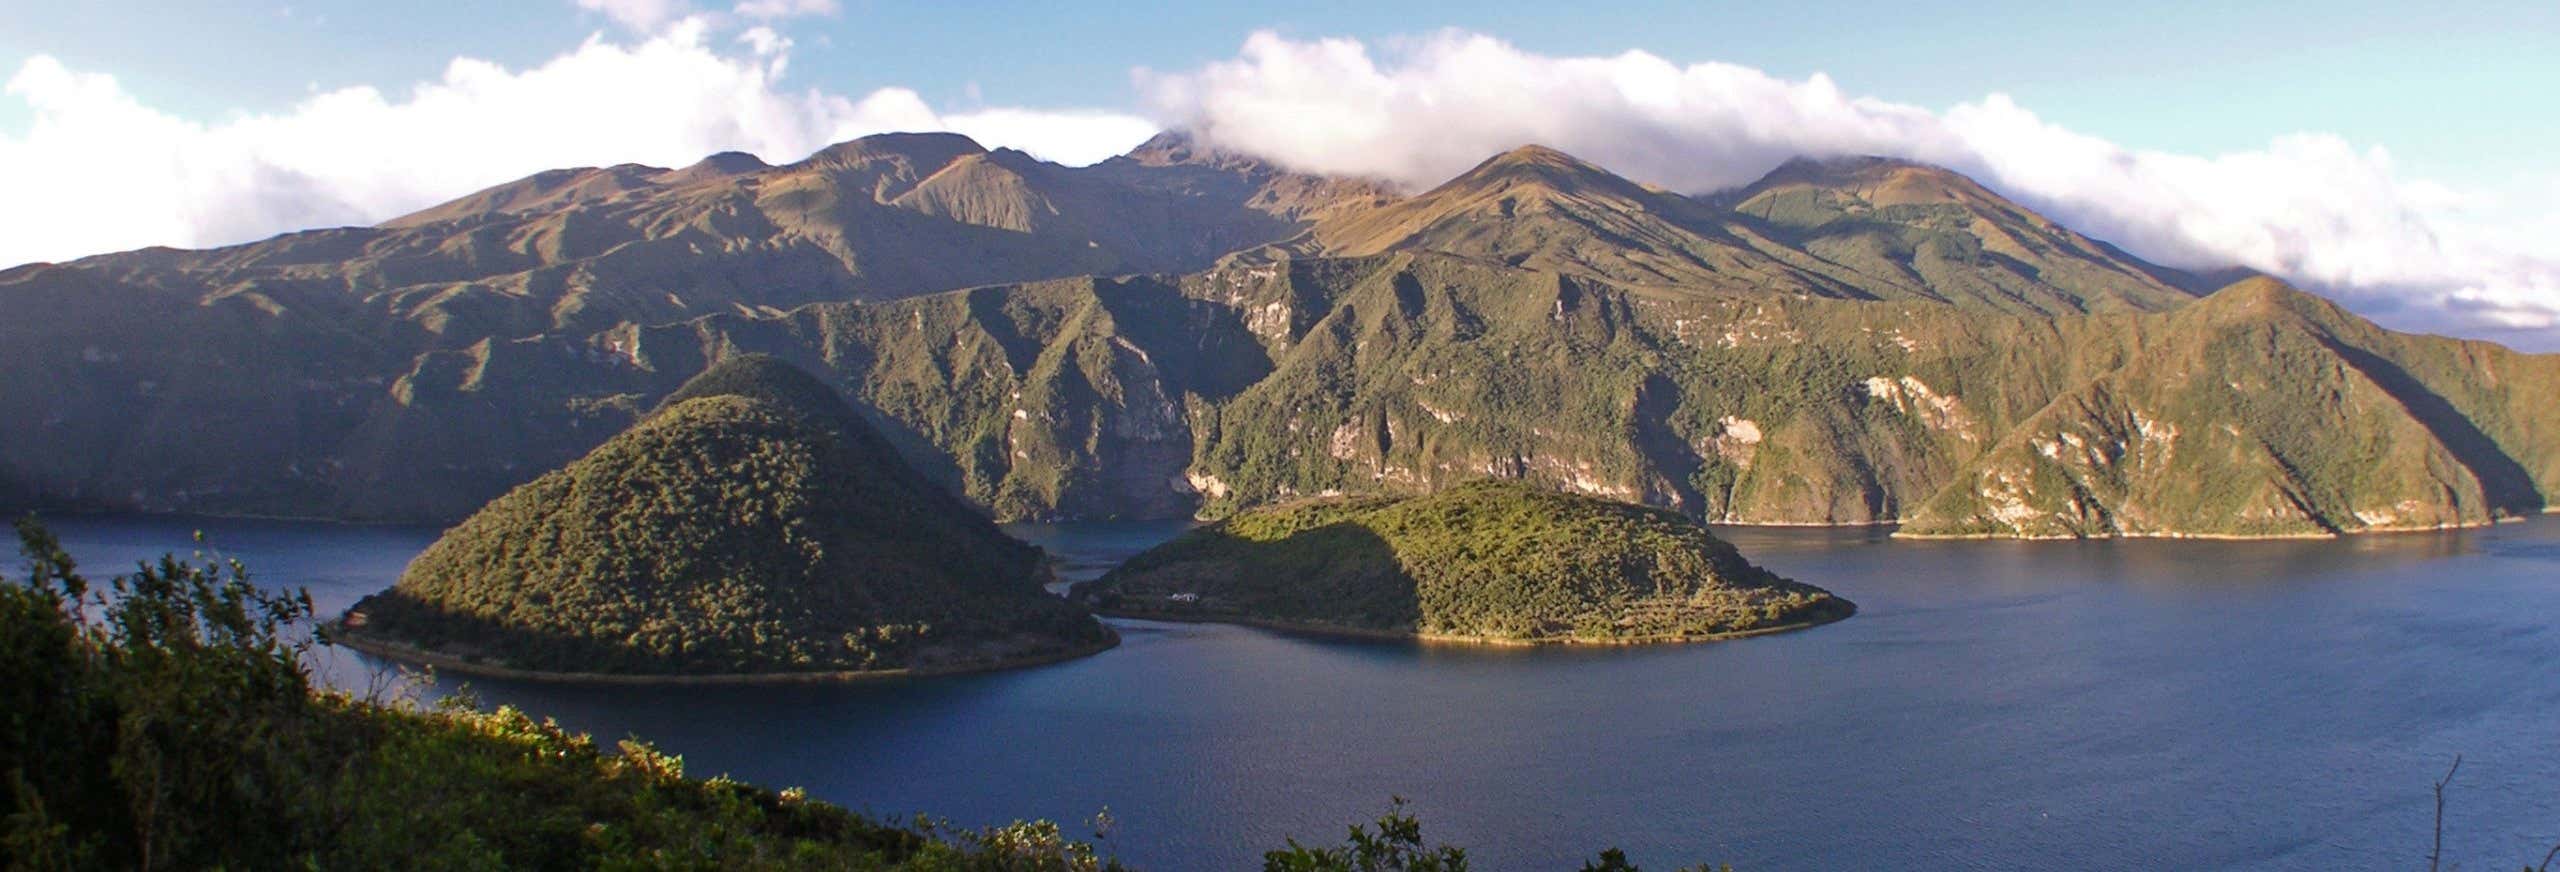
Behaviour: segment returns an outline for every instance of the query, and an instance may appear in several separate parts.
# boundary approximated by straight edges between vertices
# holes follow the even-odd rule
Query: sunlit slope
[[[1905,529],[1905,533],[2055,536],[2120,535],[2295,535],[2467,525],[2543,509],[2555,483],[2548,441],[2553,433],[2549,399],[2560,394],[2560,366],[2486,345],[2382,332],[2329,303],[2267,279],[2243,281],[2167,318],[2155,341],[2123,366],[2063,395],[1967,466]]]
[[[1309,236],[1315,250],[1352,256],[1394,251],[1433,251],[1634,286],[1868,300],[1915,300],[2011,312],[2058,313],[2162,310],[2192,298],[2175,284],[2189,277],[2145,262],[2070,231],[1958,174],[1936,167],[1878,158],[1790,162],[1746,188],[1703,199],[1651,189],[1552,149],[1527,145],[1489,160],[1455,179],[1404,201],[1319,222]]]
[[[826,374],[895,448],[944,487],[1008,519],[1213,516],[1318,493],[1422,493],[1488,475],[1673,508],[1717,523],[1909,523],[1913,533],[2016,535],[2288,534],[2476,522],[2540,509],[2560,483],[2560,404],[2548,404],[2556,359],[2472,342],[2391,333],[2301,293],[2257,282],[2198,301],[2195,277],[2132,259],[1942,169],[1879,159],[1788,163],[1757,184],[1707,198],[1650,189],[1546,148],[1510,151],[1436,189],[1397,199],[1373,183],[1294,174],[1169,136],[1094,168],[1058,168],[942,135],[857,140],[783,168],[729,156],[676,172],[612,168],[538,177],[387,228],[315,232],[213,253],[151,251],[1,272],[0,490],[26,502],[105,508],[449,520],[599,445],[716,360],[758,350]],[[697,196],[794,203],[795,215],[870,216],[891,224],[778,230],[765,208],[699,213],[744,234],[577,293],[528,292],[477,279],[423,294],[387,259],[384,233],[448,254],[507,228],[673,209]],[[1007,280],[943,293],[860,291],[833,253],[822,293],[764,254],[839,236],[860,268],[954,270],[930,281],[994,280],[1014,248],[1072,239],[1043,270],[1131,270],[1157,261],[1089,262],[1123,240],[1183,265],[1126,275]],[[2173,465],[2144,459],[2138,413],[2189,440]],[[734,248],[749,260],[731,286],[700,278]],[[558,274],[601,275],[613,247]]]
[[[1108,631],[1042,589],[1042,557],[915,474],[824,384],[785,363],[751,356],[725,360],[670,397],[664,408],[570,464],[505,494],[455,527],[412,562],[395,587],[358,605],[346,620],[348,638],[384,642],[498,667],[574,673],[720,674],[970,667],[1094,650],[1108,643]]]
[[[1064,167],[948,134],[883,134],[835,145],[794,163],[772,167],[748,155],[722,154],[681,170],[631,165],[545,171],[372,227],[315,230],[201,252],[154,249],[95,257],[14,276],[22,284],[95,281],[120,294],[160,293],[198,302],[249,295],[282,309],[328,311],[403,347],[458,347],[484,338],[677,320],[711,313],[772,311],[816,301],[893,298],[994,282],[1062,276],[1198,269],[1225,252],[1292,237],[1319,212],[1382,197],[1373,184],[1288,174],[1255,162],[1192,155],[1164,142],[1094,167]]]
[[[1219,620],[1269,621],[1287,625],[1506,642],[1625,642],[1700,639],[1810,625],[1846,617],[1855,607],[1819,588],[1785,579],[1752,564],[1693,520],[1677,514],[1512,482],[1477,481],[1416,498],[1320,498],[1249,511],[1160,545],[1077,590],[1078,599],[1133,614]]]

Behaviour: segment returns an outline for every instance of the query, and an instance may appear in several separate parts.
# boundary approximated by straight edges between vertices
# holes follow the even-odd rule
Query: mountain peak
[[[1539,165],[1572,168],[1598,169],[1592,165],[1558,149],[1539,144],[1532,143],[1518,146],[1495,156],[1485,162],[1486,166],[1509,165]]]
[[[2339,323],[2352,317],[2331,301],[2299,289],[2279,279],[2262,275],[2255,275],[2229,284],[2205,296],[2189,308],[2200,316],[2222,321],[2254,322],[2274,318],[2298,318],[2325,325]]]
[[[765,354],[743,354],[724,359],[691,378],[661,401],[657,410],[663,411],[688,400],[713,396],[739,396],[767,402],[800,414],[833,417],[851,413],[841,395],[804,369]]]
[[[2303,292],[2276,278],[2261,275],[2249,277],[2230,283],[2214,293],[2213,298],[2245,301],[2252,304],[2281,301],[2296,296],[2308,296]]]
[[[2007,201],[1961,173],[1937,165],[1886,156],[1857,155],[1830,157],[1799,157],[1790,159],[1739,192],[1733,199],[1746,201],[1772,191],[1802,187],[1848,192],[1878,207],[1946,203],[1974,205],[1996,203],[2005,205]]]
[[[770,165],[755,155],[737,151],[725,151],[708,156],[690,166],[662,174],[656,179],[660,184],[679,185],[712,179],[728,178],[769,169]]]
[[[1389,206],[1317,225],[1311,238],[1327,252],[1356,256],[1403,249],[1426,250],[1518,266],[1652,286],[1767,287],[1771,269],[1763,255],[1736,246],[1686,198],[1658,192],[1561,151],[1540,145],[1526,145],[1498,154],[1436,188]]]
[[[983,153],[987,150],[972,138],[960,134],[945,132],[892,132],[866,136],[829,146],[813,154],[800,164],[814,166],[858,166],[882,159],[902,160],[913,166],[938,167],[964,156]]]
[[[1200,147],[1195,137],[1188,130],[1176,129],[1167,129],[1156,134],[1122,156],[1146,165],[1162,165],[1192,162],[1198,153],[1209,150]]]
[[[1192,166],[1225,171],[1250,172],[1279,172],[1280,168],[1265,159],[1244,152],[1231,150],[1197,136],[1190,131],[1176,128],[1162,131],[1124,154],[1111,158],[1105,165],[1126,164],[1144,167]]]
[[[706,157],[686,169],[691,170],[714,170],[725,173],[744,173],[767,168],[771,166],[755,154],[738,151],[724,151]]]
[[[1581,177],[1616,179],[1615,175],[1607,170],[1562,151],[1544,145],[1525,144],[1489,158],[1458,178],[1462,179],[1492,175],[1508,175],[1532,173],[1545,177],[1558,179]]]
[[[1630,204],[1646,201],[1652,193],[1642,186],[1591,163],[1551,147],[1531,143],[1500,153],[1415,199],[1421,201],[1454,197],[1467,198],[1498,194],[1508,196],[1526,193],[1541,199],[1608,199]]]

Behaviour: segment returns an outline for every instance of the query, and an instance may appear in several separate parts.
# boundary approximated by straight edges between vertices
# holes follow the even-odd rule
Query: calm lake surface
[[[2560,839],[2560,516],[2480,530],[2311,542],[1890,542],[1868,532],[1719,528],[1756,560],[1859,602],[1856,618],[1804,632],[1708,645],[1602,650],[1485,650],[1318,639],[1236,627],[1123,622],[1121,648],[1071,663],[999,674],[846,686],[658,689],[473,681],[477,693],[609,738],[637,734],[685,757],[692,774],[728,774],[893,816],[924,810],[968,825],[1041,817],[1077,824],[1108,806],[1118,856],[1151,869],[1246,869],[1286,837],[1330,842],[1401,794],[1435,840],[1466,845],[1481,869],[1568,869],[1613,843],[1650,868],[1713,860],[1748,868],[2416,869],[2426,864],[2433,780],[2461,753],[2446,826],[2447,860],[2476,871],[2524,866]],[[271,585],[309,587],[325,613],[386,585],[437,530],[225,519],[57,519],[58,532],[94,574],[191,545],[195,528]],[[1087,576],[1183,527],[1179,523],[1015,526]],[[340,651],[323,667],[332,680],[360,687],[373,664]]]

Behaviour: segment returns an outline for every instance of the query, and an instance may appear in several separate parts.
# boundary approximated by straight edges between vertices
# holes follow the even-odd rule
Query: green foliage
[[[1629,861],[1623,851],[1614,848],[1603,851],[1595,860],[1586,862],[1582,868],[1582,872],[1641,872],[1641,868]],[[1695,866],[1681,867],[1677,872],[1733,872],[1733,868],[1730,864],[1711,867],[1705,864],[1700,864]]]
[[[2514,427],[2501,405],[2480,394],[2468,364],[2449,365],[2415,338],[2387,334],[2309,295],[2262,280],[2238,284],[2167,317],[2171,325],[2126,365],[2065,393],[1963,469],[1905,528],[1913,533],[2066,536],[2127,534],[2316,535],[2363,530],[2474,524],[2541,509],[2544,501],[2532,472],[2516,459],[2523,441],[2492,435]]]
[[[1241,618],[1310,625],[1500,640],[1670,640],[1819,622],[1847,615],[1854,606],[1817,588],[1785,579],[1749,563],[1732,547],[1678,513],[1574,495],[1516,482],[1480,481],[1419,498],[1322,498],[1249,511],[1149,550],[1076,592],[1102,608],[1180,617]]]
[[[1466,872],[1470,867],[1463,848],[1427,845],[1419,819],[1407,811],[1407,802],[1398,796],[1374,823],[1374,831],[1368,825],[1352,824],[1343,844],[1331,846],[1309,846],[1290,838],[1286,848],[1264,854],[1264,872]],[[1582,866],[1582,872],[1642,872],[1621,850],[1610,848]],[[1733,872],[1730,866],[1712,867],[1702,865],[1681,868],[1678,872]]]
[[[1375,832],[1360,824],[1351,825],[1345,843],[1339,846],[1311,847],[1290,838],[1287,849],[1266,852],[1264,859],[1265,872],[1466,872],[1469,866],[1463,849],[1449,846],[1426,846],[1418,819],[1405,812],[1406,802],[1401,798],[1393,799],[1390,809],[1377,819]]]
[[[688,776],[682,759],[631,739],[607,753],[591,738],[509,707],[482,714],[465,693],[427,707],[315,690],[302,663],[311,608],[307,594],[263,591],[239,563],[164,558],[94,586],[54,538],[30,519],[18,524],[26,577],[0,580],[0,854],[9,869],[835,869],[934,872],[1101,872],[1121,865],[1049,820],[971,829],[924,817],[904,826],[882,822],[788,791]],[[1312,846],[1294,840],[1264,856],[1265,869],[1292,872],[1465,872],[1463,849],[1426,843],[1420,823],[1397,798],[1373,827],[1354,825],[1340,845]],[[1585,872],[1636,872],[1623,852],[1611,848],[1583,866]],[[1098,838],[1112,829],[1107,811],[1091,821]]]
[[[430,709],[314,691],[300,658],[309,643],[307,595],[261,591],[233,561],[213,566],[168,557],[95,588],[40,526],[19,525],[29,575],[0,588],[0,774],[0,841],[12,869],[378,868],[699,869],[735,868],[1091,871],[1118,866],[1044,821],[970,831],[930,820],[892,826],[789,792],[686,777],[680,759],[628,740],[609,754],[588,737],[506,707],[483,715],[458,696]]]
[[[1697,518],[1744,522],[1867,522],[1896,520],[1990,438],[2070,385],[2121,361],[2121,348],[2141,335],[2123,319],[2055,323],[1940,306],[1738,297],[1627,289],[1441,257],[1410,255],[1318,274],[1347,288],[1304,316],[1313,322],[1266,378],[1205,413],[1193,472],[1216,478],[1227,487],[1202,507],[1210,517],[1307,493],[1418,493],[1489,475],[1521,478],[1679,509]],[[1906,396],[1873,394],[1879,378]]]
[[[413,562],[397,586],[353,609],[340,632],[518,668],[581,672],[712,673],[867,670],[1001,660],[1099,647],[1109,636],[1094,620],[1042,590],[1043,558],[917,475],[830,390],[787,364],[748,357],[714,368],[658,413],[579,460],[513,491],[450,531]]]
[[[238,841],[225,824],[260,833],[287,829],[311,800],[312,758],[333,741],[327,734],[295,727],[310,703],[299,657],[308,643],[283,631],[311,615],[307,595],[270,595],[256,588],[236,561],[213,567],[167,558],[93,588],[53,537],[28,520],[18,526],[30,573],[24,584],[0,584],[0,667],[11,696],[0,753],[13,795],[6,842],[48,863],[142,867],[199,866],[189,858],[236,856],[244,865],[275,866],[304,846],[288,841]]]
[[[1570,485],[1723,523],[1910,523],[1912,531],[1980,535],[2293,534],[2465,524],[2540,510],[2560,487],[2560,357],[2387,331],[2311,299],[2190,301],[2200,282],[2083,237],[1948,171],[1889,160],[1800,161],[1713,203],[1648,191],[1564,156],[1532,149],[1491,162],[1463,183],[1381,208],[1362,187],[1241,167],[1123,162],[949,196],[1009,176],[992,158],[918,177],[968,150],[901,139],[780,172],[772,198],[562,201],[502,221],[543,228],[530,252],[476,222],[295,235],[221,252],[117,255],[0,279],[0,411],[48,425],[14,433],[0,464],[0,505],[13,499],[122,508],[447,520],[593,447],[707,364],[753,349],[816,367],[879,414],[890,440],[1003,519],[1218,516],[1307,494],[1424,492],[1489,474]],[[2041,469],[2035,445],[2071,427],[2117,451],[2136,411],[2198,439],[2230,427],[2229,439],[2149,469]],[[1289,245],[1229,250],[1290,236],[1330,203],[1346,207]],[[1985,474],[2041,483],[2031,496],[1986,491]],[[1084,205],[1024,227],[1026,202]],[[1079,197],[1018,196],[1077,175]],[[1143,269],[1196,270],[1179,276],[1049,277]],[[939,188],[889,206],[872,195],[910,185]],[[1930,392],[1892,398],[1867,389],[1907,379]],[[186,432],[154,432],[146,422],[184,418]],[[712,205],[708,223],[667,219]]]
[[[2112,311],[2162,311],[2187,302],[2192,277],[2146,263],[2038,216],[1961,176],[1942,169],[1882,158],[1848,158],[1823,161],[1801,159],[1789,162],[1760,181],[1728,196],[1735,214],[1752,219],[1755,227],[1840,269],[1833,274],[1865,295],[1890,299],[1905,296],[1969,307],[2049,314]]]

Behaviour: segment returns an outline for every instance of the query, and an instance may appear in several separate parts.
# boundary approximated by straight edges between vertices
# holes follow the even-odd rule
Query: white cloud
[[[517,70],[477,59],[454,59],[440,78],[392,94],[368,86],[322,91],[283,112],[203,122],[145,106],[108,75],[77,71],[46,55],[29,59],[6,81],[5,94],[26,104],[31,120],[22,135],[0,134],[0,190],[9,193],[10,208],[0,211],[0,266],[156,245],[199,247],[240,242],[307,227],[376,222],[543,169],[627,162],[681,167],[716,151],[746,150],[772,161],[793,161],[827,144],[887,130],[960,130],[991,147],[1011,146],[1067,162],[1090,162],[1133,145],[1155,129],[1142,119],[1104,113],[982,108],[954,114],[938,112],[911,89],[883,88],[857,98],[781,84],[790,41],[759,27],[728,40],[715,40],[710,18],[678,18],[650,36],[621,42],[598,35],[540,66]],[[743,55],[715,50],[714,45],[741,45]]]
[[[679,20],[692,13],[688,0],[574,0],[579,8],[601,13],[608,18],[633,30],[645,33],[657,31],[662,26]]]
[[[734,13],[745,18],[760,20],[772,20],[811,15],[834,15],[840,11],[838,0],[742,0],[733,9]]]
[[[737,41],[748,45],[756,57],[773,57],[786,55],[793,45],[793,41],[768,26],[759,25],[744,30],[737,36]]]
[[[1177,74],[1139,72],[1138,83],[1159,115],[1217,144],[1261,154],[1296,168],[1433,184],[1502,149],[1534,141],[1562,148],[1641,180],[1698,192],[1746,182],[1793,154],[1886,154],[1939,163],[1971,174],[2068,224],[2157,260],[2190,267],[2245,263],[2331,294],[2395,326],[2488,335],[2536,347],[2560,346],[2560,172],[2492,191],[2459,190],[2401,174],[2386,151],[2315,133],[2280,137],[2261,149],[2207,156],[2133,150],[2047,122],[2000,94],[1940,111],[1847,95],[1824,76],[1792,81],[1728,63],[1677,64],[1637,51],[1606,57],[1543,57],[1483,36],[1447,31],[1378,54],[1355,40],[1296,41],[1257,33],[1235,58]],[[681,0],[578,0],[650,35],[619,40],[598,36],[543,64],[522,70],[462,57],[435,80],[390,93],[368,86],[316,92],[286,111],[205,122],[143,105],[110,77],[35,56],[5,81],[30,118],[23,134],[0,134],[0,185],[13,206],[0,212],[0,266],[145,246],[229,244],[305,227],[375,222],[542,169],[634,161],[678,167],[713,152],[738,149],[783,162],[840,140],[891,130],[953,130],[1064,163],[1087,163],[1123,151],[1154,131],[1153,122],[1124,114],[976,106],[941,112],[907,88],[884,88],[856,97],[782,84],[793,42],[769,25],[738,27],[751,13],[695,13]],[[824,11],[825,3],[782,2],[766,12]]]
[[[952,130],[989,144],[1010,144],[1043,159],[1070,165],[1086,165],[1126,152],[1158,132],[1155,123],[1134,116],[1105,112],[1063,112],[1001,108],[991,108],[942,116],[942,121]]]
[[[2396,326],[2495,335],[2529,345],[2560,347],[2560,235],[2512,230],[2560,224],[2550,198],[2464,192],[2397,173],[2387,152],[2318,133],[2281,137],[2258,150],[2202,157],[2131,149],[2051,124],[1999,94],[1939,111],[1845,94],[1825,76],[1787,81],[1747,67],[1717,63],[1679,65],[1640,51],[1605,57],[1553,57],[1526,52],[1487,36],[1451,31],[1404,43],[1381,56],[1354,40],[1292,40],[1265,32],[1250,36],[1238,57],[1177,74],[1140,71],[1137,79],[1162,118],[1212,142],[1308,170],[1378,176],[1417,187],[1436,183],[1505,148],[1532,142],[1558,147],[1643,181],[1695,192],[1743,184],[1794,155],[1880,154],[1933,162],[1966,172],[2074,227],[2164,262],[2187,266],[2248,265],[2329,293]]]

